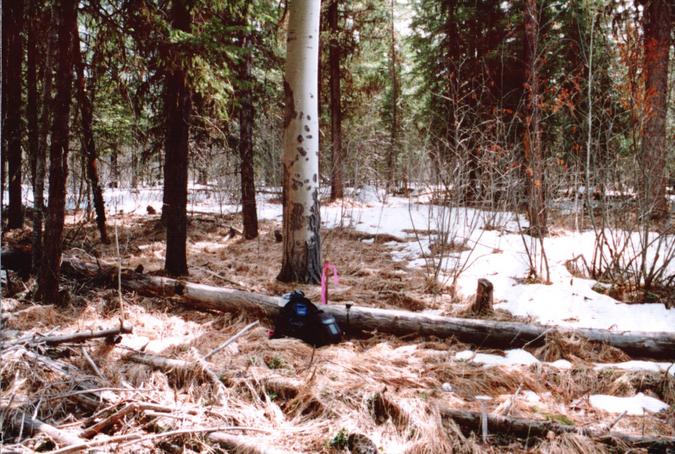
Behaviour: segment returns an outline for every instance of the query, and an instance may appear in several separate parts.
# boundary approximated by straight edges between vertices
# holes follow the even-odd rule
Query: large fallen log
[[[379,308],[327,305],[320,308],[326,312],[332,314],[347,332],[370,332],[375,331],[400,335],[426,335],[447,338],[453,337],[460,341],[483,347],[514,348],[530,345],[534,346],[543,344],[547,334],[555,332],[562,334],[574,334],[596,342],[605,343],[623,350],[634,357],[675,359],[675,334],[666,332],[614,332],[607,330],[587,328],[571,329],[515,322],[447,317],[437,315]],[[195,283],[177,279],[139,274],[125,269],[122,273],[122,285],[127,289],[147,296],[178,297],[182,303],[195,308],[229,312],[246,310],[272,318],[276,316],[284,303],[281,298]],[[116,285],[116,269],[72,260],[64,260],[63,269],[66,273],[93,278],[100,282],[106,282]]]
[[[603,443],[615,446],[627,445],[633,448],[645,448],[659,452],[669,452],[675,448],[675,438],[671,437],[645,436],[639,436],[622,433],[597,430],[562,424],[547,420],[537,420],[489,414],[487,418],[488,433],[525,439],[535,437],[545,438],[551,432],[558,435],[566,433],[574,433],[589,437]],[[476,434],[481,434],[481,412],[475,412],[443,408],[440,415],[445,422],[451,420],[458,425],[464,434],[468,435],[472,432]]]

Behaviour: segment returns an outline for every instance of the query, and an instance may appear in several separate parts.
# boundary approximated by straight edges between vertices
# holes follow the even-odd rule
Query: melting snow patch
[[[632,397],[619,397],[607,395],[590,395],[590,404],[595,408],[611,413],[621,413],[625,411],[628,415],[641,415],[645,412],[656,413],[667,409],[668,405],[658,399],[647,396],[642,393],[639,393]]]
[[[560,359],[550,363],[549,362],[550,366],[560,369],[564,370],[568,370],[572,368],[572,365],[570,361],[564,359]]]
[[[476,353],[470,350],[459,352],[455,355],[455,360],[466,361],[470,361],[490,366],[504,365],[505,366],[524,365],[539,364],[539,361],[533,355],[526,351],[521,349],[513,349],[505,352],[505,356],[490,354]]]
[[[668,371],[670,375],[675,376],[675,364],[663,362],[656,362],[634,360],[620,363],[612,363],[596,364],[594,368],[597,370],[608,369],[636,370],[641,371],[639,370],[658,372],[663,372]]]

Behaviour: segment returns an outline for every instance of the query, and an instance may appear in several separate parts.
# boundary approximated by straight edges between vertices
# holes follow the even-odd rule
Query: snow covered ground
[[[440,265],[442,282],[451,283],[453,276],[457,275],[456,287],[459,294],[468,298],[475,293],[477,278],[487,278],[493,283],[496,306],[518,316],[531,317],[533,321],[550,325],[609,329],[617,332],[628,331],[675,332],[675,309],[667,310],[663,304],[623,304],[606,295],[595,292],[592,288],[596,281],[573,277],[564,265],[566,261],[582,254],[590,261],[594,242],[594,232],[557,232],[544,240],[550,268],[551,285],[522,282],[529,270],[529,263],[522,236],[518,232],[528,221],[509,212],[490,212],[467,208],[451,208],[427,204],[428,200],[388,197],[384,203],[382,192],[368,186],[345,201],[321,206],[321,222],[325,227],[348,226],[367,233],[384,233],[413,239],[406,243],[391,243],[392,255],[396,260],[405,261],[412,267],[429,266],[429,249],[436,234],[411,234],[413,230],[450,232],[450,238],[468,249],[445,253]],[[133,191],[122,189],[106,189],[104,195],[107,211],[143,214],[149,205],[160,213],[162,204],[162,187],[148,187]],[[189,211],[220,213],[236,212],[240,206],[231,203],[226,196],[206,186],[192,185],[189,194]],[[258,195],[258,218],[282,221],[282,209],[280,203],[271,203],[269,195]],[[24,201],[32,203],[30,187],[25,187]],[[671,263],[667,274],[675,274],[675,263]],[[68,197],[68,207],[74,207],[75,197]],[[675,242],[675,237],[669,237],[668,242]]]

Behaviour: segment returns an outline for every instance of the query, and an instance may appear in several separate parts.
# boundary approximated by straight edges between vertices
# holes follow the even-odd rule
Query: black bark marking
[[[284,128],[287,128],[291,121],[292,121],[296,114],[294,102],[294,95],[292,89],[288,83],[284,78],[283,86],[284,84],[285,103]]]
[[[302,120],[303,116],[303,112],[301,110],[298,114],[298,119],[301,120]]]
[[[297,137],[297,141],[300,143],[302,143],[304,139],[303,139],[302,135],[298,135]]]
[[[302,147],[297,147],[297,150],[302,156],[306,156],[307,154],[306,150]]]
[[[308,121],[311,120],[311,116],[309,115],[307,115],[306,118]]]
[[[308,131],[309,133],[310,129],[308,125],[304,125],[304,128],[307,133]]]
[[[310,139],[314,136],[310,135],[307,135],[305,137],[308,139]]]
[[[303,183],[301,180],[293,179],[291,183],[292,189],[295,190],[302,188],[303,184]]]
[[[313,182],[315,182],[316,184],[317,180],[317,174],[315,173],[312,178]]]
[[[303,221],[304,209],[303,205],[299,203],[293,203],[291,210],[291,214],[290,221],[291,230],[297,230],[301,229],[303,225]]]

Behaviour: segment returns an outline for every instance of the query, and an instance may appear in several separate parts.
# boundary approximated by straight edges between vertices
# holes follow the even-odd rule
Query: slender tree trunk
[[[40,139],[37,78],[38,80],[38,51],[37,44],[41,37],[40,31],[43,24],[38,19],[37,0],[30,0],[28,16],[33,19],[29,22],[27,49],[27,108],[26,112],[27,118],[29,151],[31,175],[31,181],[33,190],[34,208],[32,217],[33,231],[32,266],[33,272],[38,272],[41,256],[42,210],[43,199],[39,196],[38,191],[44,191],[44,157],[40,155]],[[47,43],[45,55],[49,53],[49,45]]]
[[[440,156],[439,166],[450,164],[451,156],[457,151],[457,120],[456,111],[457,105],[456,96],[458,88],[458,67],[459,61],[458,50],[460,47],[460,40],[457,22],[456,11],[457,7],[456,0],[452,0],[447,3],[447,13],[445,26],[447,38],[446,41],[446,57],[447,75],[445,101],[447,104],[447,117],[446,146],[442,147],[443,152]]]
[[[110,187],[115,188],[119,188],[119,170],[118,157],[119,153],[117,143],[112,148],[110,157],[111,179],[110,183]]]
[[[191,110],[191,95],[185,68],[179,61],[178,55],[174,54],[171,68],[166,75],[165,96],[164,106],[166,113],[164,180],[164,197],[163,216],[166,221],[167,232],[165,270],[167,274],[176,276],[188,274],[186,251],[187,233],[188,153],[189,130]],[[191,30],[191,17],[186,0],[173,0],[171,6],[171,24],[173,28],[187,32]]]
[[[93,194],[93,199],[96,215],[97,226],[101,237],[101,241],[106,244],[110,242],[107,234],[106,225],[106,218],[103,194],[99,178],[97,163],[98,155],[94,138],[92,126],[93,122],[93,101],[87,93],[87,86],[84,73],[84,64],[80,48],[79,34],[76,26],[73,31],[74,35],[73,44],[73,56],[77,80],[76,87],[77,85],[76,95],[80,110],[80,116],[82,133],[81,140],[86,162],[86,167],[87,177],[90,182]]]
[[[0,151],[0,211],[4,205],[4,196],[6,173],[7,149],[6,131],[7,103],[8,90],[7,89],[7,78],[6,73],[8,66],[7,52],[8,46],[8,15],[4,2],[0,4],[1,12],[2,29],[1,33],[2,37],[1,57],[2,61],[2,68],[0,72],[1,76],[1,100],[0,104],[1,116]]]
[[[7,66],[6,70],[7,76],[7,93],[6,104],[7,114],[4,132],[7,136],[8,146],[7,152],[9,187],[8,229],[21,228],[23,224],[22,193],[22,151],[21,147],[22,131],[21,113],[22,93],[22,79],[21,75],[22,69],[23,49],[21,36],[23,25],[23,0],[13,0],[8,2],[3,2],[4,9],[3,14],[7,14]]]
[[[662,220],[667,218],[669,209],[666,193],[666,170],[669,151],[666,138],[666,123],[668,100],[668,73],[673,11],[670,0],[651,0],[645,5],[644,24],[644,57],[643,70],[645,85],[645,115],[642,133],[641,163],[643,167],[643,181],[642,196],[643,214],[651,219]]]
[[[27,85],[27,104],[26,111],[28,134],[28,146],[31,174],[31,181],[35,199],[36,177],[37,179],[36,169],[39,150],[38,106],[37,70],[37,43],[40,38],[36,7],[36,0],[29,0],[28,17],[33,19],[29,21],[28,28],[27,51],[27,71],[26,75]]]
[[[391,20],[390,33],[391,37],[390,46],[390,75],[392,86],[392,121],[390,127],[390,147],[387,159],[387,193],[395,183],[395,169],[398,150],[399,115],[398,116],[399,87],[397,63],[396,42],[395,26],[394,25],[395,20],[394,16],[395,12],[395,0],[391,0]]]
[[[286,67],[284,81],[285,100],[283,172],[284,176],[283,239],[283,260],[278,279],[287,282],[319,283],[321,272],[320,239],[320,216],[318,192],[319,187],[318,108],[318,82],[317,78],[319,41],[320,2],[315,0],[295,0],[289,4],[289,14]]]
[[[46,171],[46,161],[50,115],[52,108],[52,84],[53,76],[52,72],[53,54],[56,41],[52,26],[53,11],[49,12],[47,25],[48,35],[48,42],[46,48],[42,78],[43,82],[42,91],[42,110],[40,114],[40,119],[38,151],[35,162],[34,201],[32,243],[32,269],[37,273],[40,268],[42,261],[43,239],[44,197],[44,183]]]
[[[540,101],[537,53],[538,49],[538,32],[539,26],[537,4],[536,0],[526,0],[525,23],[525,41],[524,64],[526,85],[525,122],[523,141],[525,162],[526,190],[528,197],[528,203],[527,212],[530,225],[530,234],[541,237],[546,234],[546,226],[547,220],[545,204],[544,171],[543,154],[541,136],[539,105]]]
[[[344,194],[343,185],[343,165],[342,132],[341,125],[342,121],[341,100],[341,91],[340,87],[341,77],[341,70],[340,66],[341,56],[341,50],[339,41],[338,12],[339,0],[332,0],[328,8],[328,19],[330,34],[329,63],[330,87],[331,129],[332,151],[331,200],[342,199]]]
[[[51,137],[49,187],[48,214],[44,239],[44,254],[39,279],[40,292],[43,303],[48,304],[54,303],[61,304],[58,289],[62,248],[65,207],[68,150],[69,146],[69,120],[73,70],[72,51],[72,31],[75,27],[77,14],[77,0],[59,0],[57,10],[59,14],[58,45],[59,54],[56,82],[56,94]]]
[[[137,189],[138,185],[138,161],[137,150],[132,150],[131,161],[131,189]]]
[[[258,226],[253,158],[253,135],[254,111],[252,86],[253,80],[251,76],[252,60],[252,48],[251,35],[249,31],[242,31],[240,37],[240,44],[245,53],[239,65],[240,95],[239,123],[240,129],[240,138],[238,146],[240,157],[241,196],[243,223],[243,234],[246,239],[252,239],[258,237]],[[242,25],[247,27],[249,19],[248,6],[246,6]]]

